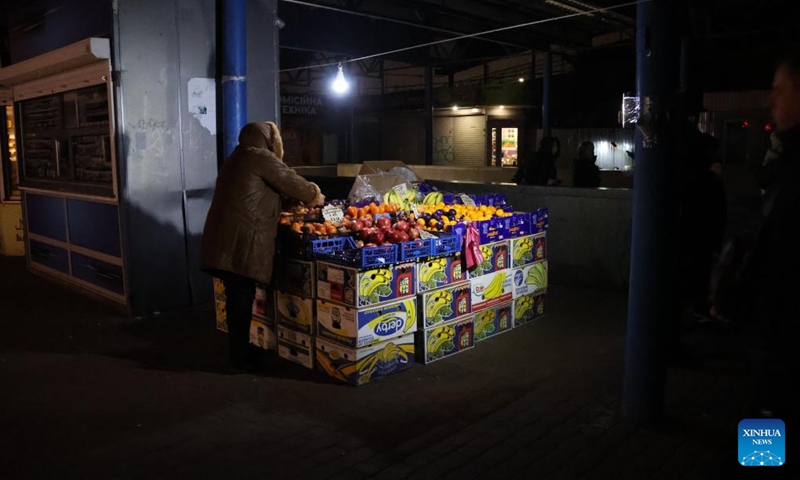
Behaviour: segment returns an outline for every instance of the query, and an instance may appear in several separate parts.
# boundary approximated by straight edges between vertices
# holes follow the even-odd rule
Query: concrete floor
[[[656,425],[636,426],[619,417],[625,333],[625,294],[557,287],[550,289],[549,314],[538,322],[485,341],[472,350],[426,366],[420,364],[393,377],[358,388],[337,384],[320,374],[273,358],[262,375],[225,373],[225,335],[215,330],[213,313],[164,315],[150,318],[123,318],[110,307],[26,273],[23,262],[0,257],[0,391],[0,479],[65,478],[96,479],[289,479],[293,478],[458,479],[639,479],[792,478],[787,468],[746,468],[736,465],[737,426],[745,403],[743,340],[731,330],[710,327],[689,329],[684,337],[698,358],[687,367],[670,368],[666,419]]]

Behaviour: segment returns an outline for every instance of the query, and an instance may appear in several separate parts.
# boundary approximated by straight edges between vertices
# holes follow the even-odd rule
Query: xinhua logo
[[[738,460],[741,466],[781,466],[786,462],[785,451],[786,434],[784,421],[778,419],[744,419],[739,423],[738,432],[739,437],[738,444]]]

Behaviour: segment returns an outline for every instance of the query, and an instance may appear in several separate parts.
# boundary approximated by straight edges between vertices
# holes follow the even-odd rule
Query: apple
[[[399,220],[395,225],[395,229],[405,232],[409,231],[410,227],[409,223],[403,220]]]
[[[381,228],[386,227],[390,227],[391,229],[391,220],[389,217],[383,216],[377,219],[375,223],[377,227]]]
[[[406,242],[410,240],[410,235],[404,231],[396,231],[396,238],[397,236],[399,242]]]
[[[386,242],[394,244],[394,243],[398,243],[400,241],[399,232],[395,230],[390,230],[386,235],[386,239],[385,237]]]
[[[357,240],[356,243],[357,248],[361,248],[365,246],[364,241],[360,240]]]
[[[385,238],[385,234],[383,231],[379,230],[375,230],[370,233],[368,237],[368,241],[377,245],[380,245],[384,243]]]
[[[373,229],[371,228],[362,228],[358,233],[360,238],[365,241],[369,241],[370,234],[372,233]]]
[[[350,223],[350,230],[354,232],[358,232],[364,229],[364,224],[361,220],[357,220]]]
[[[420,238],[420,234],[418,229],[414,228],[410,228],[408,232],[409,237],[411,240],[415,240]]]
[[[373,223],[373,221],[372,217],[368,216],[364,216],[359,219],[362,223],[364,227],[372,227]]]

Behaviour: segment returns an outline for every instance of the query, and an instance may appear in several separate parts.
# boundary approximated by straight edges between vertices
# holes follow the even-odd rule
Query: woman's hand
[[[314,183],[312,183],[312,185],[316,191],[316,195],[314,200],[312,201],[311,206],[323,206],[325,201],[325,196],[322,194],[320,189],[318,185]]]

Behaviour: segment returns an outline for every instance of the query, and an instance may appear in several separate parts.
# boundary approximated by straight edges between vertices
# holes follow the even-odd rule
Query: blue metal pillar
[[[222,28],[222,111],[223,153],[225,157],[230,155],[238,143],[239,132],[246,123],[247,115],[246,80],[247,51],[246,22],[246,0],[222,0],[221,14]]]
[[[677,195],[676,180],[679,159],[673,154],[680,139],[670,135],[672,125],[667,113],[680,88],[681,37],[679,27],[682,21],[682,0],[654,0],[637,6],[636,46],[638,94],[643,103],[649,102],[654,135],[645,136],[639,128],[636,132],[636,167],[634,181],[632,245],[624,387],[622,412],[630,419],[639,423],[658,419],[663,413],[666,375],[667,343],[671,326],[676,321],[673,271],[675,243],[673,239],[677,225]]]
[[[550,109],[550,96],[552,72],[552,54],[549,50],[545,55],[543,78],[542,116],[542,123],[543,137],[547,137],[551,136]]]

